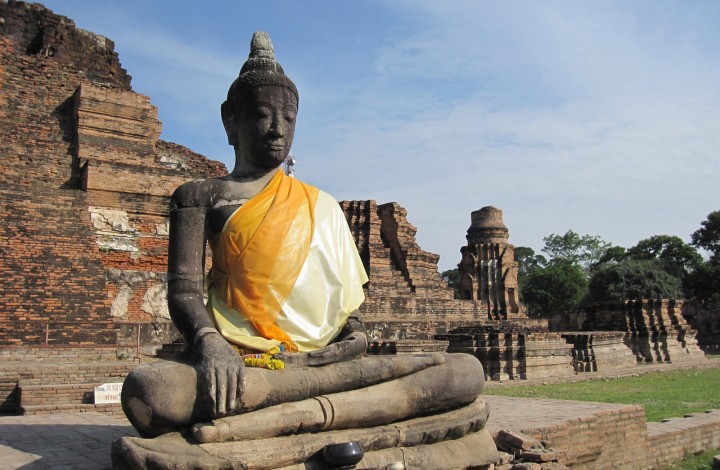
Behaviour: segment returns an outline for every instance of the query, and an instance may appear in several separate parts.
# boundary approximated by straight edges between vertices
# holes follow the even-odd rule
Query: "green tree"
[[[686,292],[690,297],[695,299],[720,301],[720,264],[714,263],[710,261],[705,261],[695,270],[689,274],[687,283],[688,287]]]
[[[599,236],[581,235],[569,229],[564,235],[551,234],[543,239],[545,245],[542,251],[548,254],[551,261],[559,261],[582,266],[588,273],[591,266],[599,261],[610,246],[610,244],[602,240]]]
[[[627,255],[627,251],[624,247],[618,246],[610,246],[600,258],[591,267],[591,273],[597,269],[601,266],[608,263],[612,264],[621,262],[622,260],[626,259]]]
[[[634,299],[651,298],[655,299],[664,298],[676,299],[682,297],[682,284],[679,278],[669,273],[661,261],[654,259],[635,259],[629,258],[616,263],[607,263],[599,267],[592,277],[589,283],[590,301],[614,301]]]
[[[627,258],[642,260],[657,260],[661,262],[668,273],[683,279],[703,262],[702,257],[693,246],[684,242],[678,236],[656,235],[649,238],[642,240],[635,246],[629,249],[626,254]]]
[[[457,293],[459,286],[459,269],[457,268],[444,271],[441,274],[442,279],[447,283],[448,287],[452,287],[455,291]]]
[[[696,247],[704,249],[710,252],[710,259],[704,262],[694,271],[689,276],[688,283],[691,293],[694,298],[720,300],[720,211],[714,211],[709,214],[706,220],[701,223],[701,228],[696,231],[691,235],[692,245]]]
[[[579,264],[575,264],[562,260],[552,260],[548,264],[529,273],[522,283],[522,294],[523,302],[531,313],[537,315],[545,315],[568,312],[576,310],[580,307],[588,292],[588,279],[583,269]]]
[[[692,245],[706,250],[711,253],[711,261],[720,264],[720,211],[714,211],[709,214],[706,220],[701,223],[701,228],[696,231],[691,235]]]
[[[529,247],[519,246],[514,249],[514,259],[518,264],[518,276],[523,277],[532,272],[546,265],[548,260],[542,255],[536,255],[533,249]]]
[[[529,247],[519,246],[515,248],[514,255],[514,259],[518,264],[518,290],[520,300],[523,304],[527,305],[525,298],[525,284],[529,275],[541,269],[547,264],[547,260],[544,256],[535,254],[535,251]]]

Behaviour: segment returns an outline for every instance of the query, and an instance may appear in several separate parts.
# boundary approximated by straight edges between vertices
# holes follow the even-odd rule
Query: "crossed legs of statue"
[[[246,386],[241,414],[212,420],[197,406],[197,376],[193,366],[180,362],[165,361],[139,367],[127,378],[123,392],[123,407],[128,417],[141,434],[150,437],[194,424],[185,435],[203,447],[232,445],[234,458],[252,459],[262,446],[281,439],[289,453],[262,459],[277,458],[276,466],[289,465],[304,461],[324,446],[335,443],[340,439],[357,440],[377,451],[408,445],[416,447],[418,443],[399,440],[398,434],[422,444],[442,443],[448,439],[459,441],[451,446],[477,446],[476,440],[488,441],[487,433],[480,433],[487,418],[487,410],[481,400],[477,400],[485,381],[482,367],[477,359],[469,355],[430,353],[393,356],[375,356],[319,367],[289,366],[282,371],[250,368],[246,369]],[[171,439],[168,434],[154,440]],[[414,430],[421,437],[411,438]]]
[[[474,357],[463,355],[444,355],[435,353],[394,356],[376,356],[319,367],[303,367],[289,366],[280,371],[255,368],[246,368],[242,413],[315,397],[363,389],[362,395],[365,402],[362,411],[371,415],[389,408],[391,396],[398,395],[396,387],[404,386],[402,403],[397,405],[403,410],[398,416],[387,417],[387,422],[431,412],[433,407],[448,409],[472,402],[481,392],[484,380],[481,366]],[[213,417],[199,404],[197,372],[191,364],[177,361],[161,361],[136,368],[125,381],[122,396],[123,409],[133,425],[143,436],[152,437],[195,423],[210,421]],[[368,416],[366,421],[381,425],[378,417]],[[364,422],[352,422],[347,427],[363,427]],[[429,369],[423,376],[416,373]],[[459,376],[453,378],[451,370]]]

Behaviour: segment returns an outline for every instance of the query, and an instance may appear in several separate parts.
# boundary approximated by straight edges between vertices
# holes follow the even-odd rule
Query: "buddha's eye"
[[[271,110],[265,107],[259,107],[261,108],[257,108],[256,113],[257,117],[260,118],[267,118],[271,116]]]

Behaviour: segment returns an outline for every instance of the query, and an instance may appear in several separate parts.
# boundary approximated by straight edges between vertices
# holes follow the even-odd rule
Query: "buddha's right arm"
[[[172,320],[192,347],[198,374],[199,392],[198,397],[212,418],[236,412],[242,405],[241,395],[244,389],[244,365],[239,356],[219,333],[203,302],[203,281],[206,237],[205,232],[206,209],[193,196],[199,193],[198,188],[191,183],[180,187],[173,196],[170,209],[170,234],[168,258],[168,304]]]
[[[170,211],[170,233],[168,259],[168,305],[171,317],[174,323],[183,334],[187,342],[192,346],[198,333],[207,331],[216,328],[203,303],[205,243],[205,209],[201,207],[183,206],[181,201],[176,201],[175,193]]]

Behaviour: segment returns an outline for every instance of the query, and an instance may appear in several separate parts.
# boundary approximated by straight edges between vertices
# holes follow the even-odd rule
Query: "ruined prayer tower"
[[[500,459],[491,436],[484,428],[489,409],[479,396],[485,381],[481,363],[471,355],[430,353],[363,357],[369,343],[358,309],[364,298],[365,269],[339,204],[327,194],[279,171],[292,145],[298,105],[298,91],[275,58],[268,34],[259,31],[252,37],[250,54],[221,109],[229,144],[235,148],[236,165],[228,176],[185,183],[174,192],[170,207],[170,240],[168,262],[168,298],[171,316],[190,347],[183,356],[138,367],[126,378],[122,393],[123,410],[143,438],[123,438],[112,446],[115,468],[202,468],[258,466],[269,468],[304,465],[332,468],[350,464],[375,468],[398,465],[408,468],[456,468],[489,466]],[[213,253],[207,306],[203,304],[204,246],[208,241]]]
[[[471,213],[471,225],[467,232],[468,245],[460,249],[462,258],[459,264],[459,295],[460,299],[479,300],[487,304],[493,318],[499,320],[504,320],[520,312],[520,307],[517,277],[517,263],[514,257],[514,246],[508,243],[508,230],[503,221],[501,210],[489,206]]]

